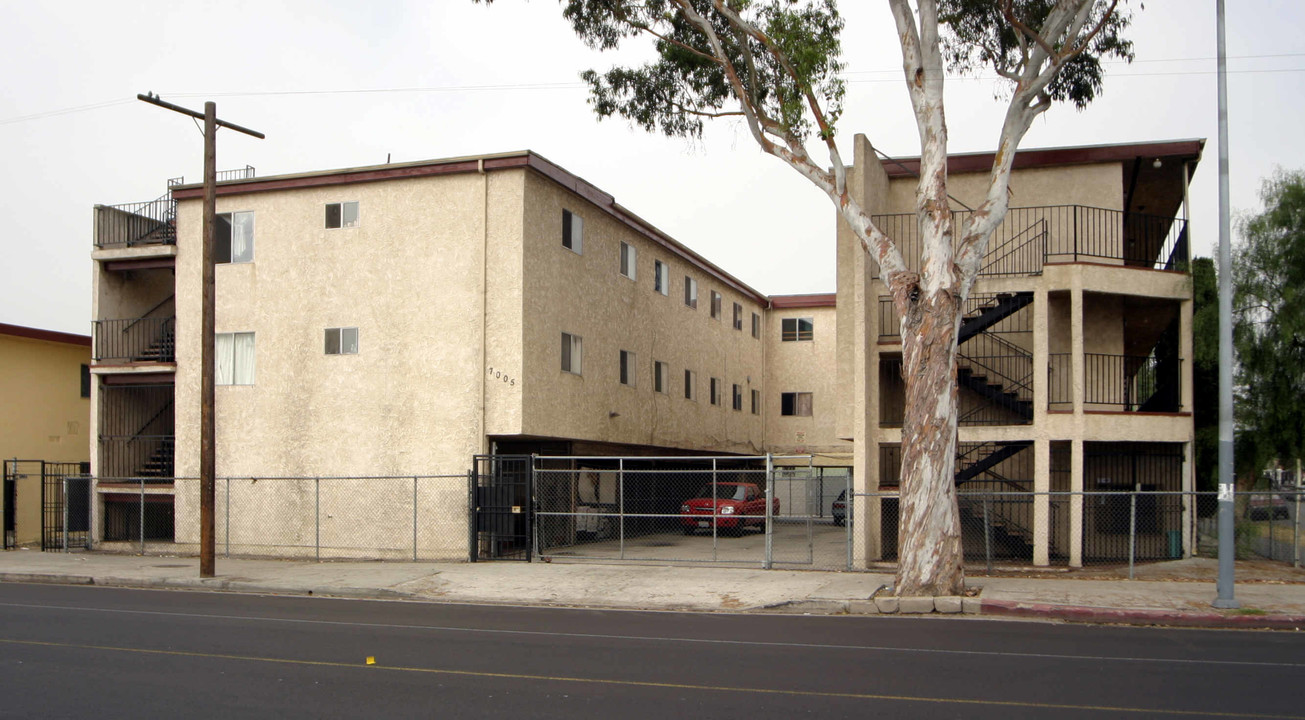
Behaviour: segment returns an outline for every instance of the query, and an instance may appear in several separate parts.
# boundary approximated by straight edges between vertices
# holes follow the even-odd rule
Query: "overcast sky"
[[[834,290],[834,214],[828,198],[779,161],[760,153],[743,125],[718,121],[698,143],[647,135],[619,120],[596,121],[576,76],[582,69],[608,67],[616,58],[591,52],[574,37],[553,0],[499,0],[489,7],[462,0],[418,2],[262,1],[112,3],[75,1],[57,3],[7,2],[0,60],[6,88],[0,99],[2,241],[8,254],[0,272],[0,322],[80,333],[89,333],[92,205],[147,201],[164,194],[166,178],[202,179],[202,136],[189,119],[134,100],[135,93],[151,91],[179,104],[202,109],[204,99],[216,100],[220,117],[267,133],[264,141],[227,131],[219,132],[218,170],[254,165],[259,176],[433,158],[532,149],[614,195],[617,201],[766,294],[824,292]],[[1060,106],[1043,115],[1024,140],[1024,148],[1207,137],[1206,153],[1194,179],[1192,237],[1197,254],[1211,254],[1217,241],[1217,137],[1214,0],[1147,0],[1134,22],[1137,63],[1110,66],[1103,97],[1083,113]],[[1259,182],[1276,167],[1304,167],[1305,43],[1305,4],[1297,0],[1236,0],[1228,3],[1231,183],[1234,210],[1255,210]],[[917,137],[901,78],[900,54],[885,1],[842,1],[849,98],[840,129],[849,162],[851,133],[864,132],[884,152],[901,156],[918,154]],[[1002,108],[993,79],[949,79],[947,107],[952,152],[988,151],[998,137]]]

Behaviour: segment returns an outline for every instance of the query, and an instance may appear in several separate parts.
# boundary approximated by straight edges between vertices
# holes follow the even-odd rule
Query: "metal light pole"
[[[1217,63],[1219,158],[1219,356],[1218,533],[1218,565],[1217,596],[1212,604],[1214,608],[1232,609],[1240,607],[1234,596],[1234,543],[1235,499],[1232,367],[1232,296],[1230,234],[1229,183],[1227,97],[1224,0],[1216,0],[1217,22]]]

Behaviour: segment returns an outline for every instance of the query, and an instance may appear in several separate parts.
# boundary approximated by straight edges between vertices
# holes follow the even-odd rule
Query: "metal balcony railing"
[[[1084,404],[1091,409],[1108,409],[1126,412],[1178,412],[1183,409],[1181,399],[1181,358],[1153,355],[1139,356],[1092,353],[1084,353]],[[1074,402],[1072,367],[1072,355],[1067,352],[1048,355],[1048,405],[1050,410],[1071,410]]]
[[[143,317],[130,319],[113,319],[96,321],[93,328],[94,344],[94,361],[145,362],[175,362],[175,317]]]
[[[981,276],[1015,276],[1038,275],[1045,264],[1087,261],[1153,269],[1186,272],[1188,268],[1188,247],[1185,221],[1179,218],[1146,215],[1080,205],[1011,208],[992,236],[980,272]],[[875,224],[896,241],[908,268],[919,271],[921,244],[918,221],[915,213],[873,216]],[[953,211],[953,224],[958,232],[971,212]],[[880,277],[876,266],[874,277]]]
[[[178,177],[167,180],[168,193],[152,201],[117,205],[96,207],[94,245],[98,248],[118,248],[157,245],[172,245],[176,243],[176,202],[172,197],[172,188],[184,184],[184,178]],[[241,168],[216,172],[218,182],[253,179],[257,176],[254,166],[247,165]]]

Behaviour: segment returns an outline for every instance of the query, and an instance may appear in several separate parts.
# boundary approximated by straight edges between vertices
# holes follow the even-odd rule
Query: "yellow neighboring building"
[[[41,463],[87,463],[89,459],[88,429],[90,406],[90,337],[0,323],[0,440],[0,458],[5,459],[6,475],[0,503],[3,507],[5,548],[36,544],[41,541],[42,523]]]

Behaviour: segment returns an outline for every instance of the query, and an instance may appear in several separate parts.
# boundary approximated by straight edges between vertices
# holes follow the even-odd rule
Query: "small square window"
[[[660,393],[669,394],[669,366],[663,362],[655,361],[653,369],[653,379],[654,391]]]
[[[688,276],[685,276],[684,295],[684,301],[686,306],[696,309],[698,304],[698,286],[696,280]]]
[[[804,341],[809,341],[813,340],[813,318],[783,318],[781,342]]]
[[[684,397],[688,400],[696,400],[696,375],[692,370],[686,369],[684,375]]]
[[[562,210],[562,245],[578,254],[582,254],[583,219],[569,210]]]
[[[732,384],[732,408],[736,411],[741,411],[743,406],[743,398],[742,389],[739,384]]]
[[[756,389],[751,389],[751,414],[756,415],[760,415],[760,391]]]
[[[241,263],[254,262],[254,212],[219,213],[215,219],[213,257],[215,264]]]
[[[325,207],[325,227],[329,229],[358,227],[359,203],[355,202],[327,203]]]
[[[619,379],[620,383],[627,386],[634,387],[635,383],[635,375],[634,371],[635,359],[635,353],[628,351],[622,349],[619,353]]]
[[[743,308],[741,304],[737,303],[733,303],[733,329],[741,331],[743,327]]]
[[[359,350],[359,332],[357,327],[346,327],[344,328],[326,328],[325,333],[325,355],[357,354]]]
[[[710,380],[710,404],[716,406],[722,405],[722,394],[721,382],[718,378],[712,377]]]
[[[711,318],[716,319],[720,319],[722,314],[722,298],[721,294],[713,290],[710,295],[711,301]]]
[[[760,338],[761,324],[761,319],[759,314],[754,312],[751,316],[751,323],[752,337],[758,339]]]
[[[637,252],[634,247],[624,242],[620,242],[620,274],[632,280],[636,280],[637,260]]]
[[[561,335],[561,371],[579,375],[582,374],[582,337],[564,332]]]
[[[669,269],[666,263],[656,260],[654,267],[654,290],[665,296],[669,296]]]
[[[812,393],[808,392],[790,392],[781,394],[781,416],[812,416]]]

